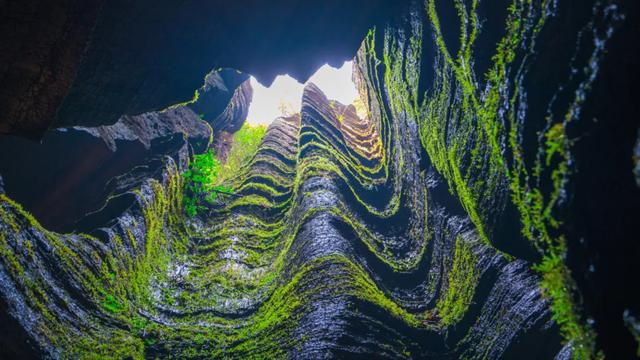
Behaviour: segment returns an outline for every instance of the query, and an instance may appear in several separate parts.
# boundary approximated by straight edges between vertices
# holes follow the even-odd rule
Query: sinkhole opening
[[[353,76],[353,61],[345,61],[338,69],[327,64],[321,66],[304,84],[286,74],[277,76],[270,86],[264,86],[255,77],[251,76],[250,81],[253,91],[253,98],[250,104],[246,121],[251,126],[268,125],[278,117],[289,116],[300,112],[303,93],[305,86],[310,83],[314,84],[330,99],[346,105],[354,105],[360,117],[364,117],[361,113],[360,98]]]

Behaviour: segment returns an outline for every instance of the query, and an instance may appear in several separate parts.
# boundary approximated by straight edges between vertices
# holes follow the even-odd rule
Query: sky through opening
[[[272,85],[268,88],[259,83],[252,75],[250,79],[253,90],[253,99],[250,105],[247,119],[247,123],[254,125],[268,125],[278,117],[298,113],[301,107],[301,100],[304,87],[306,83],[302,84],[288,75],[278,75]],[[358,97],[358,93],[352,78],[352,61],[347,61],[339,68],[334,68],[326,64],[319,68],[315,74],[307,81],[316,84],[325,94],[328,98],[344,104],[352,104]]]

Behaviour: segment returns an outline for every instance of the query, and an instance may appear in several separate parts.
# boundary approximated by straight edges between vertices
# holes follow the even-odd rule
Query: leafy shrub
[[[196,155],[189,165],[189,169],[183,174],[184,184],[184,195],[183,200],[186,213],[192,217],[206,210],[207,204],[215,204],[220,194],[233,194],[232,189],[223,184],[237,174],[242,167],[252,159],[266,132],[266,126],[252,126],[245,124],[239,131],[235,133],[233,145],[227,157],[227,162],[223,165],[218,161],[213,150],[209,150],[207,153]]]
[[[219,184],[218,177],[221,166],[215,156],[214,150],[209,150],[207,153],[196,155],[189,165],[189,169],[183,174],[184,182],[184,206],[186,213],[190,216],[194,216],[198,213],[206,209],[205,202],[212,204],[216,203],[217,198],[220,193],[232,193],[232,189]]]

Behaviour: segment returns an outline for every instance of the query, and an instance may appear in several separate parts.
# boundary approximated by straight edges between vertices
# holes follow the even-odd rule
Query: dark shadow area
[[[102,140],[82,131],[70,130],[64,132],[56,131],[49,134],[41,144],[15,137],[1,137],[0,142],[0,172],[4,178],[6,194],[19,203],[37,219],[45,228],[60,232],[66,232],[74,230],[73,224],[84,215],[101,207],[105,197],[105,187],[112,178],[125,172],[137,165],[143,164],[151,152],[138,142],[126,141],[118,141],[118,151],[112,152]]]

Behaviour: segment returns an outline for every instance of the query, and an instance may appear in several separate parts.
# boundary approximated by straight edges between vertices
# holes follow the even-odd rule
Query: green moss
[[[141,340],[125,331],[117,330],[107,336],[102,336],[93,338],[81,337],[75,343],[75,348],[65,355],[70,358],[92,360],[102,359],[109,360],[129,359],[140,360],[144,359],[144,344]]]
[[[440,319],[443,326],[447,327],[461,320],[468,308],[475,293],[475,288],[478,281],[479,275],[476,269],[477,259],[473,253],[470,245],[459,236],[456,240],[453,256],[453,261],[448,276],[448,283],[444,295],[436,305],[436,312]]]
[[[414,184],[402,183],[407,166],[398,121],[418,124],[420,141],[431,161],[471,219],[484,246],[492,246],[487,222],[496,194],[507,191],[521,217],[523,233],[543,254],[543,262],[534,268],[542,274],[541,288],[552,304],[553,315],[567,341],[574,341],[577,358],[594,355],[593,334],[582,322],[568,286],[572,279],[562,260],[565,251],[562,238],[551,233],[559,227],[554,213],[567,177],[572,142],[567,133],[568,121],[549,119],[541,137],[541,153],[533,168],[523,158],[519,126],[515,116],[517,90],[511,92],[508,83],[510,68],[516,64],[516,50],[537,34],[545,20],[532,15],[548,5],[514,0],[509,9],[505,35],[497,45],[490,69],[482,80],[473,73],[473,48],[478,32],[477,1],[454,1],[460,23],[459,54],[450,54],[443,38],[434,0],[427,0],[427,24],[412,23],[406,32],[369,30],[358,59],[370,124],[352,127],[339,114],[284,127],[278,135],[284,144],[261,143],[267,129],[244,126],[236,135],[226,164],[221,165],[212,152],[195,156],[185,174],[170,173],[163,182],[150,181],[136,193],[144,215],[119,226],[106,243],[82,234],[73,240],[86,242],[92,250],[87,255],[66,236],[46,232],[27,214],[0,194],[0,259],[28,296],[31,305],[44,315],[40,326],[69,358],[143,358],[146,350],[161,348],[178,358],[287,358],[286,351],[305,340],[292,335],[302,315],[309,312],[315,298],[338,296],[365,301],[408,326],[440,332],[459,322],[470,306],[480,274],[471,243],[457,236],[451,257],[444,256],[449,271],[440,284],[437,274],[429,273],[428,292],[441,292],[433,309],[410,311],[357,261],[347,256],[334,254],[300,264],[295,243],[303,226],[321,214],[352,229],[356,238],[385,268],[402,274],[416,271],[428,250],[426,195],[411,188]],[[61,266],[89,297],[97,310],[83,324],[87,334],[73,339],[65,335],[70,325],[52,311],[46,283],[32,275],[11,234],[32,226],[53,248]],[[388,240],[362,223],[355,208],[383,222],[398,216],[402,205],[418,213],[411,221],[405,253],[393,252]],[[431,25],[436,35],[434,80],[422,104],[418,101],[423,27]],[[346,190],[340,195],[354,201],[347,207],[342,200],[297,213],[306,197],[336,195],[302,186],[311,177],[321,177]],[[250,195],[235,197],[215,208],[209,218],[185,222],[184,211],[192,217],[230,188]],[[374,205],[366,199],[385,194],[384,206]],[[553,190],[544,192],[538,181],[550,180]],[[225,316],[238,309],[251,308],[240,316]],[[383,47],[376,49],[376,36],[382,36]],[[33,253],[32,241],[25,241],[24,248]],[[171,322],[157,321],[172,313]],[[422,173],[413,180],[424,184]],[[498,113],[508,107],[504,117]]]
[[[266,132],[266,127],[262,125],[253,126],[247,123],[245,123],[240,130],[235,133],[233,137],[233,144],[230,150],[225,163],[220,169],[219,178],[219,182],[221,183],[235,176],[239,175],[239,173],[250,161],[257,151]]]
[[[124,307],[122,303],[116,299],[113,295],[109,294],[107,294],[104,298],[101,305],[106,310],[113,313],[118,313],[123,311]]]
[[[577,359],[582,359],[603,358],[603,354],[595,349],[595,334],[592,329],[585,325],[579,314],[579,309],[576,305],[572,295],[576,291],[574,282],[567,267],[564,263],[560,254],[565,254],[564,243],[562,242],[559,248],[549,254],[544,256],[542,262],[534,266],[534,269],[540,272],[542,276],[542,280],[540,285],[544,295],[551,299],[552,318],[559,325],[561,333],[566,339],[570,339],[573,343],[573,357]]]
[[[459,51],[452,55],[443,37],[435,0],[427,0],[426,5],[428,24],[435,34],[434,79],[421,104],[417,104],[417,87],[415,79],[419,77],[419,60],[422,31],[419,25],[412,24],[412,30],[405,35],[393,33],[393,29],[385,31],[382,51],[374,48],[376,32],[372,30],[367,36],[359,60],[368,63],[370,68],[377,69],[381,57],[384,67],[382,83],[375,70],[368,74],[372,87],[388,91],[390,113],[399,118],[407,115],[415,119],[419,126],[421,142],[435,168],[446,179],[450,190],[459,200],[485,244],[492,246],[488,226],[496,196],[506,192],[520,214],[523,235],[537,247],[545,259],[560,258],[564,254],[557,252],[564,240],[555,233],[562,223],[555,216],[570,173],[572,139],[567,136],[567,126],[575,116],[575,107],[584,99],[578,95],[562,119],[547,118],[546,125],[538,142],[539,156],[535,159],[525,159],[521,143],[522,123],[517,114],[520,89],[513,79],[514,73],[534,52],[535,41],[551,12],[551,1],[535,2],[513,0],[508,8],[504,35],[498,42],[489,69],[482,79],[473,72],[473,47],[478,35],[479,25],[477,11],[478,2],[454,1],[460,25]],[[579,310],[574,298],[570,275],[566,273],[562,276],[555,276],[554,287],[547,281],[541,286],[555,288],[559,292],[552,296],[552,310],[568,330],[563,332],[567,341],[575,343],[581,349],[594,349],[589,342],[593,340],[592,330],[577,316],[569,316],[568,306],[575,315]],[[453,302],[444,301],[438,304],[443,310],[445,305]],[[550,267],[541,267],[543,278],[546,272]],[[383,104],[382,96],[377,95],[378,103]],[[444,319],[448,321],[458,318],[454,316]],[[561,287],[559,279],[565,282]]]

